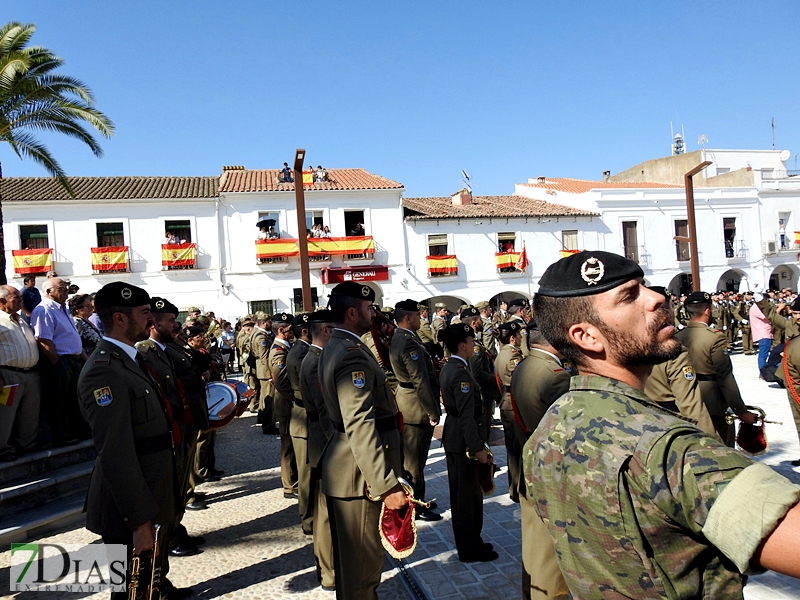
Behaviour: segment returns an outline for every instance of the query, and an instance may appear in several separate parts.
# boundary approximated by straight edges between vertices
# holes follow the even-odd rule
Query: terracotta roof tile
[[[214,198],[218,196],[218,177],[159,177],[114,176],[110,177],[69,177],[77,200],[104,200],[153,198],[157,199],[200,198]],[[0,196],[3,202],[71,200],[71,198],[55,178],[29,177],[0,179]]]
[[[632,189],[655,188],[680,188],[680,185],[651,182],[633,182],[595,181],[565,178],[546,178],[544,183],[523,183],[517,185],[528,187],[578,194],[584,193],[594,189]]]
[[[279,170],[259,170],[225,169],[221,177],[220,192],[254,192],[295,191],[294,183],[278,183],[278,176]],[[326,169],[332,181],[314,184],[305,188],[307,191],[322,190],[358,190],[381,189],[403,189],[403,185],[395,181],[370,173],[363,169]]]
[[[595,216],[599,214],[566,206],[533,199],[518,195],[508,196],[474,196],[470,205],[453,205],[450,197],[403,198],[405,218],[418,219],[461,218],[517,217]]]

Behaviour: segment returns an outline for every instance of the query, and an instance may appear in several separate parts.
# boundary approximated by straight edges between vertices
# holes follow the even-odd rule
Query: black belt
[[[16,372],[23,373],[28,373],[34,370],[35,367],[27,368],[20,368],[11,366],[1,365],[0,364],[0,368]]]
[[[172,449],[172,437],[170,431],[163,434],[142,438],[138,438],[134,440],[135,450],[137,455],[143,455],[158,452],[163,450]]]
[[[398,385],[403,388],[406,389],[414,389],[414,385],[412,383],[408,382],[398,382]]]
[[[69,358],[75,360],[80,360],[81,355],[79,354],[75,354],[77,355],[59,355],[58,358],[60,359],[65,358]]]
[[[395,431],[398,429],[397,416],[390,416],[377,419],[375,421],[376,427],[379,433],[383,433],[391,431]],[[344,423],[342,423],[331,421],[334,428],[341,433],[345,433]]]
[[[444,407],[447,415],[457,417],[459,416],[459,412],[457,408],[452,408],[445,405]],[[474,411],[473,418],[475,419],[479,419],[483,417],[483,411],[482,407],[476,407]]]
[[[717,381],[717,376],[715,375],[711,375],[695,374],[696,379],[699,381]]]

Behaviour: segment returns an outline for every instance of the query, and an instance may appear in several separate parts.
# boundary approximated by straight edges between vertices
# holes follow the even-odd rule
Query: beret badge
[[[594,257],[589,257],[581,266],[580,272],[583,280],[589,285],[596,285],[603,277],[605,273],[605,267],[602,261]]]
[[[123,288],[120,292],[121,297],[125,300],[129,300],[132,296],[132,292],[131,289],[126,287],[127,288]]]

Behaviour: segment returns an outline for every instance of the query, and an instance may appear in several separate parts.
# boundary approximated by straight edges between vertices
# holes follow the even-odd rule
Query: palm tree
[[[27,45],[35,30],[35,25],[10,22],[0,28],[0,142],[7,142],[20,158],[29,158],[42,165],[49,174],[57,179],[73,198],[74,192],[65,172],[43,143],[36,138],[35,132],[58,132],[77,139],[86,144],[97,157],[102,156],[102,149],[84,124],[89,125],[106,138],[114,134],[114,124],[101,112],[94,107],[94,99],[90,90],[82,81],[53,72],[65,62],[46,48]],[[2,233],[2,207],[0,203],[0,283],[6,284],[4,239]],[[0,165],[0,181],[2,177],[2,169]]]

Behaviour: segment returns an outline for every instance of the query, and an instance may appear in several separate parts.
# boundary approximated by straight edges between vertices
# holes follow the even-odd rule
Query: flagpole
[[[529,266],[529,260],[527,259],[527,255],[525,242],[523,242],[523,251],[525,252],[526,260],[526,276],[528,287],[529,296],[529,300],[532,302],[531,284]]]

